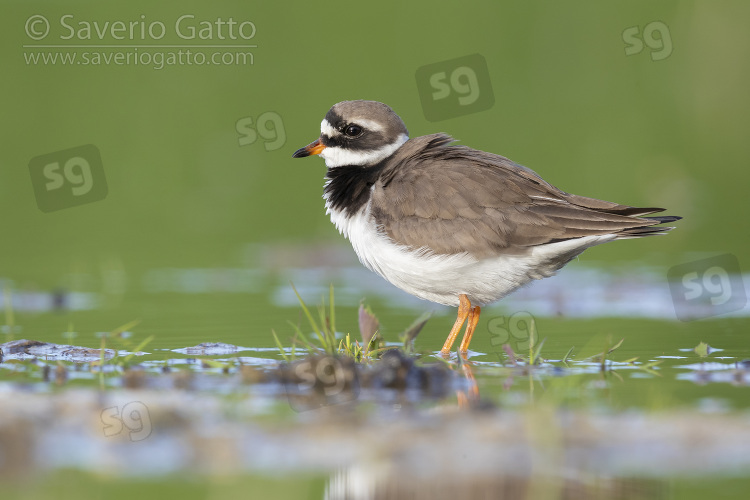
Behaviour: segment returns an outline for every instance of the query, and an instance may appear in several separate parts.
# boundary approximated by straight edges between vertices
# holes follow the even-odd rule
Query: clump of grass
[[[272,329],[272,335],[284,361],[289,362],[296,359],[296,349],[299,345],[309,353],[322,353],[334,356],[346,356],[357,362],[363,362],[379,358],[382,353],[390,349],[397,348],[393,346],[387,346],[385,340],[380,333],[380,322],[370,308],[361,303],[358,312],[358,323],[361,342],[348,333],[341,339],[337,339],[335,324],[335,301],[333,284],[329,289],[329,305],[325,305],[325,298],[321,298],[321,303],[317,308],[317,317],[305,302],[292,283],[293,289],[311,329],[314,335],[312,339],[303,333],[299,325],[289,322],[295,332],[290,349],[286,349],[276,333]],[[408,353],[413,353],[415,339],[432,314],[428,313],[421,316],[402,333],[401,338],[404,344],[404,350]]]
[[[606,367],[607,361],[611,361],[609,355],[620,347],[624,341],[624,338],[620,339],[618,342],[613,345],[611,335],[607,335],[607,340],[605,346],[603,350],[600,354],[595,355],[590,358],[591,360],[600,363],[600,371],[606,371]]]
[[[600,371],[606,371],[607,367],[607,362],[611,361],[610,354],[612,353],[620,347],[624,341],[624,338],[613,344],[612,337],[607,335],[605,345],[601,353],[585,358],[579,361],[592,361],[600,364]],[[560,362],[567,367],[574,365],[576,361],[572,359],[572,356],[575,346],[572,346],[566,353]],[[622,362],[626,363],[634,363],[638,358],[636,357]]]
[[[154,338],[153,334],[137,344],[128,339],[124,334],[140,323],[140,320],[134,320],[119,327],[101,336],[100,351],[100,361],[91,364],[100,366],[100,372],[106,364],[117,366],[124,369],[130,367],[134,362],[135,356],[147,346]],[[105,356],[108,338],[116,345],[114,348],[114,355],[110,360],[105,360]],[[130,351],[128,355],[120,356],[120,350]]]
[[[707,358],[710,353],[712,349],[707,343],[701,341],[693,350],[700,358]]]
[[[583,359],[581,361],[598,363],[600,367],[601,372],[609,371],[611,373],[615,373],[611,367],[612,359],[611,354],[621,347],[625,339],[623,338],[614,344],[610,334],[606,339],[602,352]],[[659,360],[650,361],[646,363],[636,364],[639,357],[634,357],[621,361],[621,363],[626,363],[655,376],[662,376],[653,369],[663,361]],[[567,367],[571,366],[571,355],[574,348],[571,348],[561,362]]]
[[[131,366],[136,355],[144,349],[154,339],[153,335],[149,336],[136,345],[127,338],[123,334],[140,323],[140,320],[135,320],[114,330],[108,336],[113,339],[115,343],[119,344],[115,350],[115,355],[109,362],[124,368]],[[126,350],[131,352],[122,358],[119,353],[121,347]]]
[[[287,354],[275,331],[271,331],[283,358],[288,361],[295,358],[295,346],[299,344],[310,351],[321,351],[330,355],[336,355],[339,346],[336,341],[335,324],[335,303],[333,286],[331,285],[329,293],[329,305],[327,309],[323,298],[317,309],[318,320],[316,320],[311,311],[298,292],[292,283],[292,287],[318,343],[318,346],[304,334],[298,325],[290,321],[288,322],[295,331],[295,335],[292,340],[291,357]]]
[[[533,319],[530,326],[529,347],[529,351],[527,355],[514,352],[509,343],[502,346],[507,358],[514,367],[520,361],[524,362],[526,366],[536,366],[540,365],[545,361],[541,356],[542,348],[547,338],[544,338],[538,345],[536,342],[537,338],[535,325]],[[571,347],[560,361],[564,366],[569,367],[574,366],[577,361],[592,362],[598,363],[602,372],[607,371],[608,365],[612,363],[611,354],[619,348],[624,343],[624,338],[613,344],[612,336],[607,336],[605,344],[602,352],[580,360],[574,360],[572,357],[575,346]],[[640,368],[650,373],[656,373],[653,369],[656,365],[661,364],[661,359],[644,364],[636,365]],[[640,358],[636,357],[623,361],[623,363],[628,363],[633,365]]]
[[[569,366],[569,362],[571,361],[571,357],[574,349],[575,349],[575,346],[571,346],[571,348],[567,351],[565,355],[561,361],[566,367]]]
[[[91,363],[92,367],[99,366],[99,382],[102,389],[104,388],[104,368],[106,364],[119,367],[124,371],[134,364],[134,359],[137,353],[145,348],[153,339],[153,335],[148,337],[136,345],[123,334],[140,323],[140,320],[134,320],[119,327],[101,336],[100,349],[100,360]],[[114,349],[114,357],[106,361],[107,338],[121,345]],[[120,347],[131,352],[124,356],[120,356]]]
[[[546,342],[546,336],[541,342],[537,344],[538,335],[536,329],[535,321],[531,318],[529,326],[529,347],[528,354],[523,354],[514,352],[510,344],[503,344],[502,348],[513,366],[517,365],[519,360],[524,362],[528,366],[539,366],[545,361],[541,356],[541,352],[545,342]],[[567,357],[572,351],[572,347],[566,356]]]
[[[376,337],[372,337],[371,341],[365,344],[360,345],[359,341],[356,340],[352,343],[350,334],[348,332],[345,337],[341,342],[337,353],[342,354],[351,358],[356,362],[360,362],[375,359],[386,350],[393,349],[393,347],[376,347],[379,345],[376,340]]]

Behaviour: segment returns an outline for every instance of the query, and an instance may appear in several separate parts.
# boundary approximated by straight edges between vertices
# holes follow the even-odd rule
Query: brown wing
[[[640,218],[635,216],[662,211],[658,208],[639,208],[568,194],[547,183],[531,170],[516,164],[504,157],[459,146],[447,145],[452,139],[442,133],[418,138],[405,144],[390,163],[375,187],[372,200],[372,213],[385,232],[395,241],[414,249],[427,248],[438,254],[466,252],[480,258],[501,252],[522,252],[527,247],[584,236],[617,233],[626,238],[666,231],[666,227],[653,228],[649,226],[678,219],[673,217]]]

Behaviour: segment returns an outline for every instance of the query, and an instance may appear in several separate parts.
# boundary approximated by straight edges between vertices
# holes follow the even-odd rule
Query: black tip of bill
[[[293,153],[292,158],[297,158],[310,156],[310,153],[307,147],[304,147],[299,149]]]

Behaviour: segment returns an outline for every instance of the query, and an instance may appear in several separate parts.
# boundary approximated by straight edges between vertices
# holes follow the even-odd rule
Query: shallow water
[[[181,476],[247,478],[253,484],[270,473],[293,484],[309,480],[318,485],[312,498],[455,498],[462,491],[479,498],[501,491],[516,497],[668,498],[694,477],[721,484],[750,476],[750,379],[747,306],[724,316],[686,322],[677,320],[664,268],[642,267],[601,269],[574,264],[555,278],[535,283],[495,306],[484,309],[466,361],[453,355],[447,362],[437,354],[456,312],[420,301],[399,292],[333,248],[319,252],[334,261],[322,267],[283,267],[273,262],[291,258],[268,248],[257,267],[238,269],[157,269],[145,271],[126,294],[105,286],[90,290],[45,292],[6,285],[6,321],[0,379],[0,446],[21,458],[0,463],[0,477],[56,476],[60,471],[76,468],[90,484],[97,475],[166,481]],[[338,387],[339,361],[333,361],[334,377],[318,364],[288,369],[270,331],[276,331],[290,357],[295,324],[315,342],[290,282],[313,310],[334,287],[337,330],[359,337],[357,304],[366,296],[389,347],[400,347],[399,334],[426,310],[434,313],[415,341],[416,364],[365,363],[349,373],[354,379]],[[523,358],[542,344],[538,364],[530,366]],[[602,361],[600,355],[623,339],[622,343]],[[296,347],[295,359],[305,359],[305,349]],[[37,341],[37,345],[19,343],[19,338]]]
[[[162,3],[132,1],[70,4],[3,2],[0,18],[5,90],[0,205],[4,225],[0,247],[0,344],[25,338],[47,343],[5,355],[0,364],[0,498],[38,499],[417,498],[745,498],[750,485],[747,457],[749,309],[735,289],[749,290],[747,192],[750,158],[746,132],[750,98],[747,67],[749,3],[722,9],[705,2],[601,2],[578,9],[568,3],[496,2],[437,9],[410,2],[378,9],[365,3],[325,9],[238,1]],[[412,299],[365,270],[327,217],[321,196],[325,165],[319,159],[291,160],[293,151],[314,139],[323,113],[335,102],[352,96],[386,101],[403,117],[413,136],[445,131],[469,146],[509,156],[565,191],[640,206],[661,206],[684,218],[668,236],[603,245],[586,252],[557,276],[526,288],[484,310],[467,364],[436,358],[456,311]],[[297,379],[282,371],[272,329],[287,347],[297,327],[310,332],[289,282],[314,306],[335,286],[338,332],[357,334],[359,301],[371,306],[390,345],[423,311],[435,311],[414,345],[424,370],[365,367],[337,393],[337,370],[352,375],[344,364],[301,365]],[[103,53],[148,56],[162,49],[124,47],[132,44],[235,44],[224,36],[185,40],[172,28],[187,13],[193,21],[251,20],[257,28],[253,65],[102,65],[29,64],[34,44],[106,44]],[[454,61],[472,70],[483,107],[453,118],[430,122],[429,85],[418,76],[431,66],[456,76]],[[92,167],[85,179],[96,199],[75,195],[78,176],[66,171],[62,190],[34,177],[34,165],[45,158],[62,166],[82,157]],[[701,279],[687,278],[689,295],[701,283],[708,301],[679,308],[667,277],[681,263]],[[108,28],[141,19],[140,26],[166,26],[165,37],[124,40]],[[527,355],[533,331],[543,359],[538,366],[513,365],[504,346]],[[110,27],[63,39],[62,13],[73,26]],[[713,255],[726,272],[721,277],[696,263]],[[51,30],[43,42],[34,35],[42,17]],[[58,55],[81,55],[89,48],[59,48]],[[603,364],[594,357],[624,340]],[[119,328],[131,333],[116,339],[110,334]],[[474,68],[477,53],[487,64]]]
[[[293,478],[308,475],[328,477],[323,498],[375,498],[386,492],[398,497],[450,498],[469,488],[477,497],[502,490],[524,496],[538,490],[608,498],[669,498],[682,479],[699,475],[706,481],[746,477],[750,467],[750,354],[745,337],[746,319],[726,319],[692,323],[614,319],[594,321],[537,319],[537,344],[546,336],[538,367],[516,360],[489,335],[478,339],[466,362],[454,357],[447,363],[428,349],[438,335],[429,321],[417,340],[418,364],[434,371],[422,378],[403,375],[403,385],[384,384],[378,361],[361,366],[357,386],[337,393],[338,398],[310,396],[310,385],[286,382],[280,374],[281,354],[275,347],[245,347],[224,343],[126,350],[142,341],[138,326],[122,339],[105,339],[104,368],[100,370],[101,350],[70,345],[5,343],[0,371],[0,442],[5,450],[31,445],[20,461],[0,462],[0,475],[25,477],[74,468],[86,473],[133,478],[152,478],[186,474],[202,477],[268,474]],[[718,344],[704,347],[696,340],[709,331]],[[594,356],[613,346],[622,337],[625,341],[602,361]],[[126,370],[112,361],[116,352],[120,359],[133,353]],[[517,354],[522,355],[523,339],[509,336]],[[304,359],[304,351],[296,348],[297,359]]]

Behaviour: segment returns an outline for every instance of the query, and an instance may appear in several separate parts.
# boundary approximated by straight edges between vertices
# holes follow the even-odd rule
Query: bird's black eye
[[[344,130],[345,134],[350,137],[354,137],[358,136],[363,132],[363,128],[357,125],[353,124],[352,125],[348,125]]]

